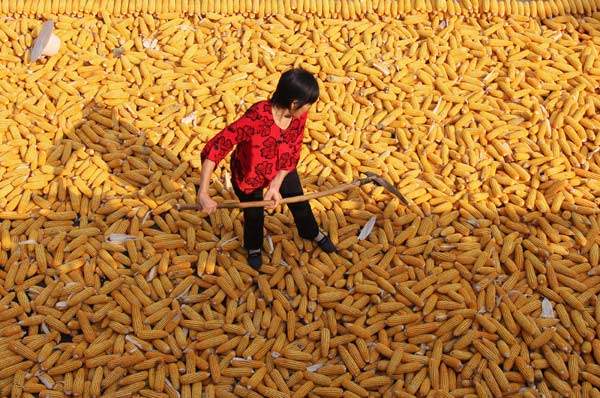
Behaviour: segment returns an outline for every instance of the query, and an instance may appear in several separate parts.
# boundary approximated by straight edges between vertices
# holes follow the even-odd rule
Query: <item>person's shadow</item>
[[[186,173],[193,165],[164,145],[167,134],[159,134],[156,129],[140,128],[128,121],[133,120],[125,107],[110,108],[97,104],[83,109],[81,120],[65,131],[64,136],[47,149],[45,169],[57,174],[49,184],[33,194],[33,198],[42,208],[34,211],[40,215],[66,212],[73,217],[71,225],[65,225],[65,246],[69,245],[71,235],[78,235],[73,230],[79,228],[97,228],[102,234],[91,238],[79,248],[69,248],[62,260],[71,261],[81,259],[95,263],[103,277],[126,275],[132,277],[140,272],[147,279],[164,274],[177,278],[194,274],[199,245],[203,235],[196,236],[197,230],[208,228],[217,240],[223,232],[217,220],[205,219],[192,211],[180,212],[173,211],[177,203],[194,203],[196,195],[194,183],[197,178],[187,177]],[[60,273],[61,269],[47,267],[48,277]],[[51,230],[46,239],[50,242],[58,231]],[[69,271],[69,267],[63,267],[62,271]],[[112,268],[116,273],[107,270]]]

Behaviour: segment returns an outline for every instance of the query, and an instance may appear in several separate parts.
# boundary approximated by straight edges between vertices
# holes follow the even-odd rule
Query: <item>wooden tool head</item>
[[[407,198],[395,187],[381,176],[376,174],[372,172],[366,172],[367,178],[372,182],[376,184],[385,188],[389,192],[393,194],[399,198],[406,206],[409,206],[409,202]]]

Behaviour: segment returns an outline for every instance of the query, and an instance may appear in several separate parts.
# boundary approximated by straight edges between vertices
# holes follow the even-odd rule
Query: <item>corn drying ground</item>
[[[203,17],[173,13],[117,12],[117,3],[105,2],[100,14],[67,15],[72,2],[44,2],[36,9],[54,17],[63,45],[58,56],[28,64],[28,49],[42,26],[39,18],[25,9],[32,2],[3,3],[0,24],[0,219],[2,226],[0,261],[0,396],[9,397],[329,397],[600,397],[600,301],[599,228],[600,156],[597,152],[600,21],[592,16],[569,16],[567,3],[545,3],[551,18],[451,12],[411,12],[392,19],[395,1],[335,2],[319,17],[290,9],[271,16],[265,1],[259,14],[222,13],[210,3]],[[307,192],[326,189],[373,171],[392,181],[416,205],[408,209],[380,188],[369,186],[312,202],[320,223],[338,245],[340,252],[328,256],[298,237],[286,208],[266,218],[268,263],[260,274],[247,267],[240,244],[241,212],[226,209],[207,219],[195,211],[177,211],[174,204],[194,202],[199,173],[199,152],[206,140],[274,90],[281,71],[300,65],[319,76],[322,96],[311,111],[299,169]],[[226,162],[216,171],[211,192],[220,200],[233,199]]]

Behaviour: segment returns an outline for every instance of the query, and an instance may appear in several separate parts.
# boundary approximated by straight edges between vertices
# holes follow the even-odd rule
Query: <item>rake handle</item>
[[[327,190],[301,195],[284,198],[280,201],[280,204],[296,203],[321,197],[326,196],[345,191],[364,184],[370,182],[370,178],[366,178],[332,188]],[[262,201],[236,202],[230,202],[218,203],[217,208],[240,208],[263,207],[271,205],[275,202],[267,199]],[[183,204],[175,206],[180,210],[196,210],[200,209],[199,204]]]

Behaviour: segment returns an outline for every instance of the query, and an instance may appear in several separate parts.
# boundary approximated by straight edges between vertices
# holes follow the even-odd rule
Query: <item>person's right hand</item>
[[[209,193],[204,193],[200,192],[197,196],[197,203],[200,207],[202,211],[204,211],[209,214],[210,214],[214,213],[217,209],[217,202],[212,199],[208,194]]]

